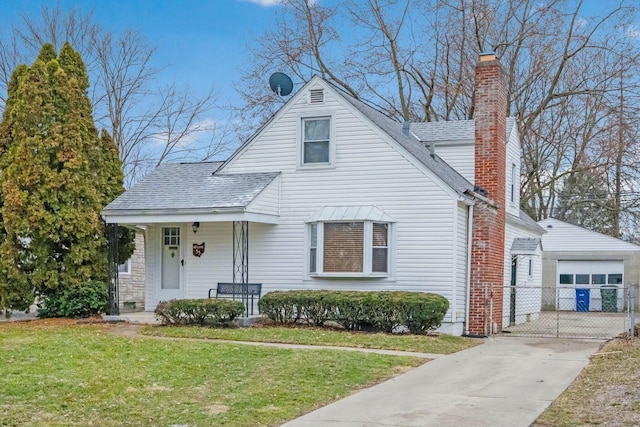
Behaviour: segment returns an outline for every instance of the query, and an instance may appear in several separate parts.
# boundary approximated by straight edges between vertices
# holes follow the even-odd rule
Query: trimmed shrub
[[[38,304],[38,317],[42,318],[53,317],[87,317],[104,313],[108,304],[108,286],[106,283],[97,281],[89,281],[77,286],[61,286],[53,290],[48,291],[42,295]]]
[[[193,325],[228,326],[236,319],[243,314],[245,308],[243,302],[220,299],[175,299],[168,301],[163,301],[158,304],[155,311],[156,317],[165,325]]]
[[[301,321],[320,326],[329,321],[334,321],[349,330],[391,332],[404,325],[413,334],[423,334],[440,326],[449,305],[447,299],[439,295],[427,293],[395,291],[347,291],[304,290],[300,291],[280,291],[270,292],[263,296],[259,302],[260,311],[276,323],[296,323]]]
[[[324,291],[278,291],[270,292],[261,298],[258,304],[260,312],[276,322],[285,324],[290,323],[296,323],[300,321],[317,326],[321,326],[327,321],[333,319],[335,310],[334,293],[330,291]]]

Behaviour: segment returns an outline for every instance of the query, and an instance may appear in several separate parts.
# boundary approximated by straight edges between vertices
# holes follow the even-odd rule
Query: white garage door
[[[616,285],[622,288],[624,265],[623,261],[609,260],[611,261],[558,261],[557,268],[558,305],[560,310],[574,310],[576,306],[576,299],[575,288],[589,289],[590,300],[589,311],[600,311],[602,308],[600,294],[599,290],[601,285]],[[618,291],[618,298],[621,298],[622,293]]]

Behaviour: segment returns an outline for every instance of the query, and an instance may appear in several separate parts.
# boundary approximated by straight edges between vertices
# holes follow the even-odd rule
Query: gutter
[[[240,207],[214,208],[179,208],[173,209],[169,208],[159,209],[105,209],[101,212],[101,216],[104,217],[119,215],[128,215],[132,216],[136,215],[141,216],[167,215],[192,214],[232,213],[242,213],[246,212],[246,207],[242,206]]]
[[[465,190],[465,194],[467,194],[473,197],[474,198],[479,200],[491,206],[492,207],[497,209],[499,206],[496,202],[492,200],[487,197],[480,194],[472,190]]]

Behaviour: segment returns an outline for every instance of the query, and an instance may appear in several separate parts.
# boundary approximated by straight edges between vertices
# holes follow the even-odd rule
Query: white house
[[[575,289],[583,289],[588,297],[583,307],[584,311],[620,311],[623,307],[623,289],[640,284],[640,246],[552,218],[548,218],[537,222],[546,232],[543,238],[544,253],[543,258],[543,309],[577,310]],[[600,288],[604,285],[618,287],[616,306],[603,307]]]
[[[505,286],[540,287],[541,273],[540,238],[544,231],[519,209],[518,181],[520,166],[520,144],[514,121],[506,119],[506,89],[504,72],[495,55],[483,55],[476,69],[476,120],[403,125],[316,76],[295,93],[290,100],[225,162],[167,164],[158,168],[106,207],[101,213],[107,222],[144,229],[146,266],[145,309],[152,312],[159,301],[174,298],[205,298],[217,282],[262,283],[263,291],[295,289],[401,290],[440,293],[451,303],[441,330],[449,333],[486,335],[541,309],[520,306]]]

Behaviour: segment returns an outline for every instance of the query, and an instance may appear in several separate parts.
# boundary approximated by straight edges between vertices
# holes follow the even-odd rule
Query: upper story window
[[[314,117],[312,118],[302,118],[302,165],[319,164],[330,164],[331,124],[331,117]]]
[[[510,199],[511,203],[515,203],[516,201],[516,193],[518,178],[518,174],[516,164],[512,164],[511,175]]]

